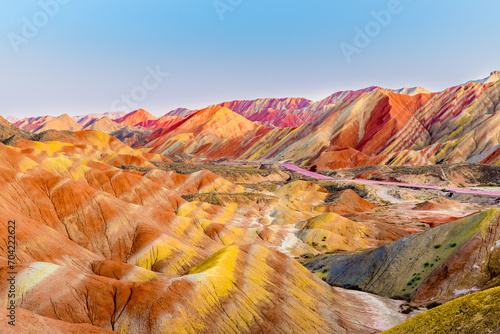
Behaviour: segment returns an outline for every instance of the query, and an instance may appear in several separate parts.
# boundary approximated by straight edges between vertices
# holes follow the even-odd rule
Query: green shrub
[[[437,249],[441,247],[441,244],[437,244],[433,246],[435,247],[433,248]]]
[[[455,247],[458,245],[456,243],[452,243],[451,242],[450,247]]]

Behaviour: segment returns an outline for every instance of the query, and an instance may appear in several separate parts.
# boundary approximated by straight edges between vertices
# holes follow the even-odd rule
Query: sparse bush
[[[441,247],[441,244],[437,244],[433,246],[435,247],[433,248],[437,249]]]
[[[456,243],[452,243],[451,242],[450,247],[452,247],[452,248],[457,246],[457,244]]]

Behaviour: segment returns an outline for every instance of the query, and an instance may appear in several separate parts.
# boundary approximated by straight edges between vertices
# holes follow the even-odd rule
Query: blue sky
[[[470,80],[486,77],[491,71],[500,69],[500,45],[498,41],[500,2],[492,1],[369,0],[349,1],[317,0],[162,0],[137,1],[125,0],[59,0],[19,1],[9,0],[0,2],[0,85],[3,116],[23,116],[98,113],[122,109],[128,112],[135,104],[159,116],[177,107],[198,108],[223,101],[264,97],[304,97],[316,100],[321,99],[336,91],[377,85],[389,88],[420,86],[436,91]],[[356,28],[371,35],[361,43],[355,44]],[[347,60],[340,45],[349,45],[357,49]],[[373,13],[390,13],[390,18],[383,15],[382,24],[376,21]],[[159,80],[147,76],[156,69],[162,73]],[[134,96],[125,103],[124,95]]]

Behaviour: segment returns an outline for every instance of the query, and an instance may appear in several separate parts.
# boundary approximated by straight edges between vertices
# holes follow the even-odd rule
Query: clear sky
[[[264,97],[303,97],[319,100],[336,91],[362,88],[373,85],[391,88],[421,86],[434,91],[475,79],[486,77],[491,71],[500,69],[500,45],[498,41],[500,1],[422,0],[344,0],[147,0],[51,0],[29,1],[5,0],[0,3],[0,78],[1,116],[23,116],[98,113],[119,110],[128,111],[137,105],[159,116],[177,107],[198,108],[223,101]]]

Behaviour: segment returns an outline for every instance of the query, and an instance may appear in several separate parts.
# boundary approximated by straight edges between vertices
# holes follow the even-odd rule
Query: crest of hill
[[[224,138],[236,138],[244,135],[261,127],[261,126],[253,122],[225,107],[213,106],[199,111],[186,118],[185,120],[173,125],[169,130],[178,133],[199,133],[205,130]]]
[[[118,124],[119,123],[114,122],[110,119],[108,117],[104,116],[104,117],[97,119],[97,118],[92,120],[84,129],[87,130],[94,130],[101,131],[101,132],[109,134],[119,130],[123,128],[123,126]]]
[[[99,113],[95,113],[84,115],[76,116],[72,117],[76,122],[84,127],[86,127],[96,120],[97,119],[99,119],[103,117],[107,117],[110,119],[116,119],[124,116],[127,114],[124,112],[118,111],[116,112]]]
[[[408,88],[394,89],[396,90],[391,89],[387,89],[387,91],[388,91],[400,94],[414,96],[414,95],[423,94],[429,94],[433,92],[421,87],[411,87],[413,88]]]
[[[31,132],[35,134],[40,133],[44,131],[51,130],[55,130],[64,131],[62,130],[71,131],[78,131],[82,130],[82,126],[74,121],[69,115],[64,114],[54,119],[51,119],[45,122]]]
[[[20,120],[17,117],[13,116],[9,116],[5,119],[9,122],[13,124],[17,122],[18,121]]]
[[[8,121],[6,120],[1,116],[0,117],[0,140],[4,141],[5,140],[15,135],[16,135],[22,138],[27,139],[31,137],[31,136],[28,132],[17,127],[13,125]]]
[[[33,117],[25,118],[21,119],[14,123],[14,125],[29,132],[33,132],[36,129],[50,120],[54,119],[54,117],[48,115],[46,116]]]
[[[500,80],[500,71],[492,71],[489,76],[483,79],[470,81],[468,82],[477,83],[481,83],[485,84],[488,83],[492,83]]]
[[[129,125],[134,126],[138,124],[139,123],[144,122],[150,120],[157,120],[157,117],[153,115],[147,111],[143,109],[139,109],[134,111],[133,111],[120,118],[114,120],[114,122],[124,125]]]

